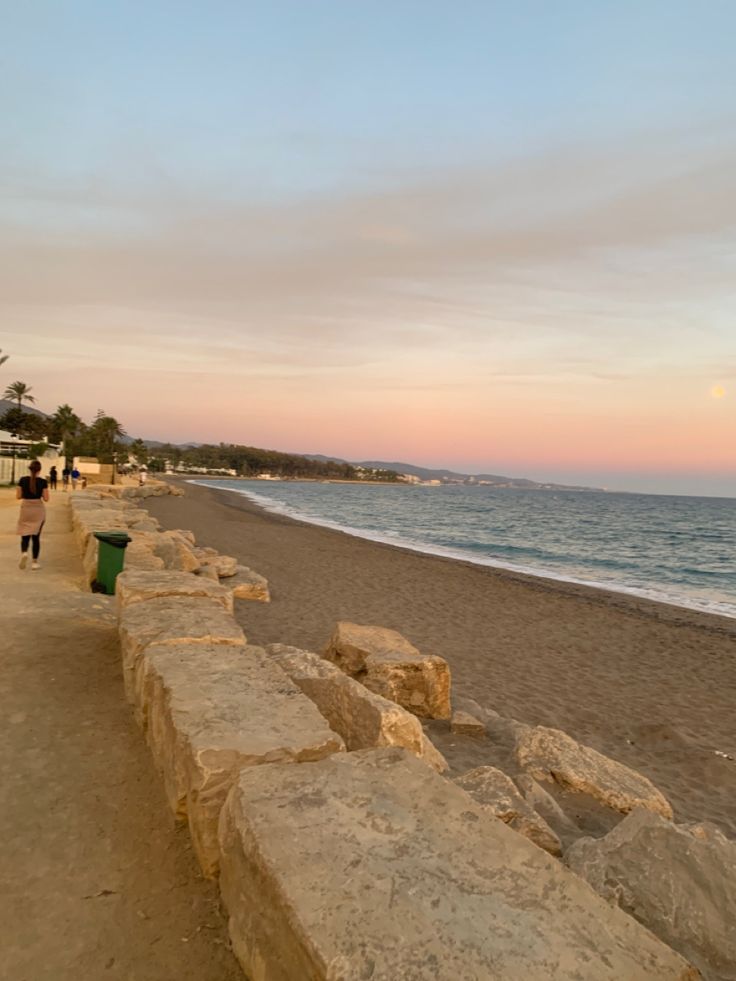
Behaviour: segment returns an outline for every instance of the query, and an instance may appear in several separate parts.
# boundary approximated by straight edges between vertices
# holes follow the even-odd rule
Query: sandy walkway
[[[229,950],[224,921],[218,909],[216,888],[200,879],[190,852],[186,833],[175,829],[143,740],[134,724],[123,694],[118,648],[110,600],[81,591],[81,567],[71,539],[67,506],[59,491],[52,502],[43,539],[42,570],[20,572],[17,566],[16,505],[11,491],[0,489],[0,716],[2,723],[0,758],[0,838],[3,844],[0,902],[1,933],[0,978],[10,981],[234,981],[243,977]]]
[[[443,654],[451,664],[456,692],[525,722],[552,725],[649,775],[673,801],[679,820],[712,820],[736,838],[736,762],[717,755],[716,749],[736,758],[736,621],[694,613],[638,599],[521,576],[374,543],[264,512],[240,496],[187,484],[185,498],[166,497],[146,502],[166,527],[192,528],[200,542],[237,556],[271,581],[272,604],[238,603],[235,611],[253,643],[283,642],[321,650],[337,618],[396,627],[424,651]],[[432,732],[455,769],[483,763],[481,747]]]

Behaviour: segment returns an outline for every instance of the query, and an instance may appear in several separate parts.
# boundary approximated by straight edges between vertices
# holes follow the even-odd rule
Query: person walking
[[[41,462],[33,461],[29,466],[30,475],[21,478],[16,489],[16,499],[21,500],[17,532],[21,537],[21,557],[19,565],[20,569],[26,569],[29,546],[32,542],[32,570],[39,570],[40,538],[46,515],[45,502],[49,500],[48,482],[39,476],[41,469]]]
[[[49,485],[51,490],[56,490],[57,488],[58,474],[56,466],[51,466],[49,473]]]
[[[80,473],[77,467],[74,466],[71,472],[72,490],[76,490],[77,482],[80,477]]]
[[[62,471],[62,487],[64,492],[67,492],[70,478],[71,471],[67,464],[65,465]]]

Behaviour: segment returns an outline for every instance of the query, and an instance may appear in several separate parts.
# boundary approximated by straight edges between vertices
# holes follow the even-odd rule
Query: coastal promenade
[[[243,976],[229,949],[226,925],[220,912],[216,887],[199,876],[186,832],[176,829],[145,745],[124,698],[113,600],[84,591],[81,564],[71,533],[68,498],[58,491],[49,505],[39,572],[18,569],[17,506],[12,489],[0,489],[0,638],[2,721],[0,833],[5,857],[0,888],[2,939],[1,981],[67,981],[115,979],[135,981],[233,981]]]

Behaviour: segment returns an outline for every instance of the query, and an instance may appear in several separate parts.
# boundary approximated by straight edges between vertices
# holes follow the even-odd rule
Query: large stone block
[[[227,579],[226,584],[228,588],[232,589],[234,598],[262,602],[270,602],[270,593],[267,579],[245,566],[238,565],[235,575]]]
[[[603,839],[584,838],[572,845],[564,857],[571,869],[584,878],[606,900],[619,906],[695,965],[709,981],[736,978],[736,842],[728,840],[714,828],[705,826],[677,826],[644,809],[636,809]]]
[[[162,559],[166,569],[191,573],[199,569],[200,563],[193,553],[190,543],[177,532],[166,531],[160,533],[156,538],[154,545],[154,553]]]
[[[660,791],[643,775],[577,742],[564,732],[546,727],[520,728],[517,733],[515,751],[518,764],[534,778],[556,782],[568,789],[591,797],[608,807],[626,813],[638,806],[644,807],[669,819],[673,816],[671,805]]]
[[[562,851],[560,840],[546,822],[523,797],[509,776],[492,766],[481,766],[462,775],[453,781],[468,793],[475,801],[505,823],[551,854],[559,856]]]
[[[232,946],[248,977],[256,981],[370,979],[374,981],[458,981],[462,979],[523,979],[529,981],[658,981],[697,978],[686,962],[633,920],[605,902],[553,858],[491,816],[452,783],[439,776],[402,748],[390,748],[339,755],[308,766],[268,766],[244,770],[226,800],[220,820],[221,892],[229,912]]]
[[[236,575],[239,567],[237,559],[231,556],[223,555],[217,553],[199,559],[201,565],[209,567],[215,570],[218,578],[228,578]]]
[[[449,666],[443,658],[433,655],[422,655],[409,641],[396,631],[376,626],[366,626],[343,621],[337,623],[323,656],[334,663],[349,675],[358,678],[366,687],[421,717],[428,718],[449,719],[451,715]]]
[[[171,571],[160,572],[123,572],[118,578],[116,584],[117,607],[119,612],[129,606],[153,599],[176,596],[193,598],[202,597],[215,600],[228,612],[233,613],[233,593],[226,587],[202,577],[183,572]]]
[[[333,729],[342,736],[349,751],[387,746],[402,746],[441,772],[448,768],[448,764],[427,738],[418,719],[400,706],[372,692],[331,663],[310,652],[286,645],[274,644],[267,647],[267,652],[314,703]]]
[[[332,731],[315,706],[258,647],[149,646],[142,660],[144,678],[140,687],[147,701],[150,723],[146,734],[155,760],[163,774],[168,800],[176,815],[188,818],[194,848],[205,876],[216,875],[219,862],[217,827],[220,811],[227,793],[243,767],[252,767],[267,763],[297,763],[314,761],[345,749],[342,739]]]
[[[147,647],[154,644],[159,645],[211,644],[244,647],[246,640],[242,630],[232,616],[215,600],[205,597],[173,597],[169,596],[134,604],[123,609],[120,616],[119,627],[124,682],[126,695],[131,703],[135,702],[136,685],[135,674],[139,658]],[[145,718],[138,717],[140,722],[145,723]]]

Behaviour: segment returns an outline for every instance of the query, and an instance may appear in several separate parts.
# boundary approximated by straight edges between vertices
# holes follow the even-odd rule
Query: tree
[[[84,425],[81,419],[67,403],[58,407],[51,419],[53,436],[63,443],[65,459],[71,455],[71,441],[83,431]]]
[[[24,439],[43,439],[47,434],[48,427],[47,420],[41,416],[24,412],[20,407],[13,407],[0,417],[0,429],[13,433]]]
[[[8,359],[10,355],[2,355],[2,349],[0,349],[0,366],[5,363]]]
[[[17,381],[6,387],[2,397],[9,400],[16,401],[19,409],[22,407],[22,402],[35,403],[35,397],[30,394],[32,388],[21,381]]]
[[[139,467],[144,465],[148,462],[149,454],[148,449],[142,439],[138,438],[131,443],[129,447],[129,452],[135,459]]]
[[[94,448],[95,454],[101,462],[112,463],[115,454],[125,448],[116,441],[123,439],[126,434],[120,423],[113,417],[107,416],[103,410],[98,410],[94,423],[89,427],[87,433]]]

